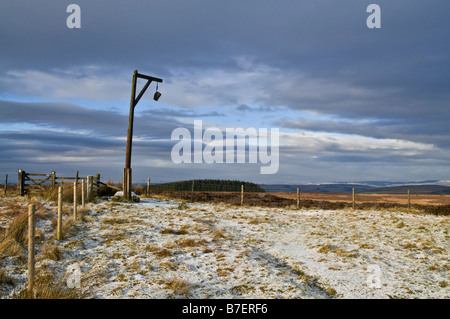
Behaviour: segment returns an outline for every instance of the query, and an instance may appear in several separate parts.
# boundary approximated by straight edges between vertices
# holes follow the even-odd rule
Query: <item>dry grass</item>
[[[69,288],[67,285],[67,278],[63,278],[59,280],[55,281],[53,277],[48,275],[44,275],[36,278],[35,288],[31,293],[25,286],[20,291],[13,293],[12,299],[82,299],[88,296],[78,288]]]
[[[166,228],[160,231],[161,234],[166,234],[183,235],[188,234],[188,231],[186,229],[182,228],[178,230],[177,230],[170,228]]]
[[[76,235],[76,228],[77,224],[73,217],[71,216],[69,217],[63,221],[62,226],[62,230],[63,238],[64,238]]]
[[[184,210],[189,208],[189,205],[185,202],[181,202],[177,207],[178,210]]]
[[[183,295],[181,296],[187,297],[190,291],[190,284],[186,281],[178,278],[177,276],[166,282],[166,288],[172,290],[174,294],[179,295]]]
[[[9,235],[8,237],[16,239],[14,240],[21,245],[25,245],[27,242],[28,217],[28,212],[23,212],[18,215],[11,221],[9,225],[6,233]]]
[[[24,248],[27,244],[28,214],[27,212],[20,212],[17,216],[13,218],[5,232],[0,240],[3,240],[0,244],[0,254],[8,256],[14,256],[19,257],[19,260],[23,262],[26,260],[24,254]]]
[[[3,256],[9,256],[18,257],[14,263],[21,268],[26,260],[26,248],[28,241],[28,208],[26,203],[31,203],[36,205],[36,219],[49,220],[54,229],[50,231],[50,236],[44,229],[36,228],[35,233],[35,237],[38,250],[37,261],[47,260],[46,259],[58,261],[63,259],[61,247],[52,243],[56,236],[52,236],[51,231],[55,234],[57,220],[55,217],[56,211],[43,207],[39,198],[32,198],[28,197],[28,199],[7,202],[3,204],[1,217],[5,217],[10,220],[9,224],[6,228],[2,228],[0,234],[0,254]],[[86,296],[80,289],[71,289],[67,287],[67,278],[56,278],[57,274],[54,270],[50,270],[45,267],[38,267],[37,272],[34,292],[30,293],[26,287],[13,291],[9,297],[21,299],[43,299],[82,298]],[[62,226],[63,237],[68,237],[76,234],[81,222],[88,222],[94,219],[87,215],[88,209],[79,208],[77,221],[73,220],[71,206],[64,206],[64,214],[69,216],[64,221]],[[6,270],[0,270],[0,284],[8,284],[13,286],[17,285],[12,278],[8,276]],[[21,264],[16,264],[18,260]]]
[[[163,258],[161,257],[165,257],[172,256],[173,255],[172,251],[169,250],[165,248],[161,248],[152,244],[147,244],[144,248],[144,250],[149,251],[153,253],[157,256]]]
[[[110,225],[118,224],[122,224],[129,223],[129,220],[123,217],[108,217],[103,220],[104,225],[105,224],[112,224]]]
[[[13,256],[18,257],[20,262],[22,262],[22,263],[26,261],[25,253],[25,249],[18,243],[13,239],[9,238],[8,238],[0,244],[0,254],[4,256]]]
[[[62,252],[59,246],[54,245],[49,243],[48,243],[43,246],[41,254],[39,255],[37,259],[38,261],[48,259],[56,261],[58,261],[62,259]]]
[[[164,267],[168,268],[172,270],[176,270],[180,267],[177,264],[171,261],[165,261],[160,264],[163,268]]]
[[[26,206],[20,205],[20,203],[14,202],[10,201],[12,202],[7,202],[5,206],[4,205],[3,210],[0,214],[1,215],[9,217],[14,217],[27,210]]]
[[[6,269],[5,271],[4,269],[0,271],[0,284],[4,284],[11,285],[14,287],[16,284],[15,280],[6,273]]]
[[[220,276],[225,277],[223,276],[228,276],[230,273],[235,271],[235,268],[233,266],[225,265],[222,268],[222,266],[217,268],[217,275]]]
[[[329,244],[325,244],[321,246],[320,246],[317,252],[326,254],[329,252],[331,252],[336,254],[339,256],[344,257],[348,257],[353,258],[358,256],[358,254],[357,252],[353,252],[347,251],[344,249],[340,247],[333,245]]]
[[[186,238],[182,239],[176,240],[176,242],[179,246],[184,247],[193,247],[202,246],[204,243],[204,241],[200,240],[201,241],[191,238]]]

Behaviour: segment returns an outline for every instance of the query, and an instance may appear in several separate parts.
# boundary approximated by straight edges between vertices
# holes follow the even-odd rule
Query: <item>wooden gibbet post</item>
[[[148,178],[147,183],[146,197],[147,195],[148,197],[150,190],[150,178]]]
[[[299,188],[297,188],[297,209],[299,209],[300,195]]]
[[[161,83],[164,81],[162,79],[153,77],[147,75],[139,74],[136,69],[133,74],[133,78],[131,94],[129,117],[128,128],[127,133],[126,156],[125,166],[124,170],[123,179],[123,194],[125,200],[132,200],[132,190],[131,192],[132,184],[131,156],[132,150],[133,124],[134,120],[134,109],[152,81]],[[138,77],[139,78],[147,80],[147,82],[141,90],[136,98],[136,86]],[[157,91],[154,96],[154,100],[157,101],[161,94]]]
[[[29,205],[28,224],[28,290],[31,294],[34,288],[35,276],[35,207],[34,203]]]
[[[241,207],[243,206],[244,198],[244,186],[242,183],[241,188]]]
[[[77,181],[74,181],[73,196],[73,217],[76,222],[77,219],[77,183],[78,185]]]
[[[129,191],[129,189],[131,186],[131,181],[128,180],[131,178],[131,168],[124,168],[123,177],[122,187],[123,189],[123,198],[127,200],[130,199],[131,199],[131,188]]]
[[[58,208],[57,227],[57,240],[62,240],[62,224],[63,204],[63,187],[59,186],[58,189]]]
[[[194,180],[192,181],[191,196],[191,202],[194,202]]]
[[[352,206],[354,210],[355,208],[355,188],[352,188]]]

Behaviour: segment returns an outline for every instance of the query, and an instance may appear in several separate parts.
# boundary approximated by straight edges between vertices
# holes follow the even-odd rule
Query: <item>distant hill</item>
[[[352,192],[352,188],[357,189],[360,193],[364,191],[370,190],[374,188],[373,186],[364,185],[360,184],[335,184],[299,185],[270,184],[260,184],[259,186],[263,188],[267,192],[296,192],[298,187],[300,190],[300,192],[321,193],[347,193]]]
[[[368,194],[404,194],[408,192],[408,188],[412,194],[419,194],[442,195],[450,195],[450,186],[434,185],[402,185],[404,186],[381,187],[373,188],[364,192]]]
[[[267,192],[296,192],[297,188],[299,188],[301,192],[320,193],[351,193],[353,187],[358,193],[373,194],[406,194],[408,189],[409,189],[411,193],[422,194],[434,194],[438,195],[445,194],[450,194],[450,186],[436,185],[404,185],[400,186],[378,187],[362,184],[343,184],[335,183],[337,184],[330,183],[332,184],[302,185],[269,184],[260,184],[259,186],[263,188]]]

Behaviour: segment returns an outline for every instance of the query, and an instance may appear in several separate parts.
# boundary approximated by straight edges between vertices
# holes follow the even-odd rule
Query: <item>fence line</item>
[[[66,183],[71,183],[72,180],[77,183],[79,180],[87,182],[88,192],[88,199],[98,196],[100,187],[100,174],[95,174],[94,176],[90,176],[82,177],[78,176],[78,171],[76,171],[76,175],[74,177],[68,176],[56,176],[56,172],[52,171],[50,174],[36,173],[27,173],[22,169],[18,169],[18,182],[17,186],[20,197],[29,193],[31,187],[39,189],[40,191],[44,191],[44,186],[54,188],[58,185],[60,186]],[[6,196],[6,189],[5,194]]]
[[[34,204],[28,204],[28,212],[26,217],[6,233],[0,240],[0,245],[5,242],[8,238],[12,238],[18,229],[28,223],[28,255],[27,259],[28,275],[28,284],[27,288],[31,296],[35,285],[35,261],[36,245],[35,241],[36,229],[35,231],[36,225],[35,220],[37,211],[51,202],[57,197],[57,223],[56,240],[60,241],[63,240],[62,232],[63,212],[63,186],[59,186],[57,194],[54,195],[44,202],[40,202],[38,205]],[[74,211],[73,220],[77,220],[77,205],[78,200],[77,183],[74,181],[73,188],[73,197],[74,201],[73,205]],[[0,252],[0,256],[12,246],[16,241],[12,240],[10,244],[2,248]],[[82,183],[81,194],[85,193],[85,183]]]
[[[178,193],[181,198],[189,198],[192,202],[201,195],[195,195],[200,192],[209,193],[236,193],[236,196],[241,196],[240,204],[244,207],[244,194],[255,193],[265,193],[264,188],[259,191],[255,188],[248,187],[248,185],[258,185],[251,183],[227,180],[200,180],[173,182],[169,182],[150,185],[150,178],[148,178],[146,190],[141,184],[133,187],[137,195],[144,194],[147,196],[161,192]],[[359,208],[367,207],[366,203],[372,203],[376,205],[381,202],[375,199],[373,202],[370,200],[361,199],[366,193],[358,193],[356,188],[352,188],[348,199],[335,201],[346,205],[355,210]],[[326,199],[313,199],[309,200],[307,195],[301,199],[301,190],[297,187],[297,197],[295,202],[295,194],[292,198],[292,204],[287,204],[299,209],[309,201],[316,201],[320,207],[320,201],[329,201]],[[410,189],[406,189],[402,202],[392,202],[388,201],[384,202],[387,206],[404,206],[411,210],[413,206]],[[231,200],[239,206],[239,199]],[[210,198],[215,195],[210,194],[205,197]],[[329,202],[335,202],[334,198],[330,198]],[[425,205],[417,203],[416,206],[420,207]],[[399,193],[387,195],[403,195]],[[315,206],[308,203],[307,207]],[[335,193],[329,193],[331,197]],[[261,198],[267,195],[260,195]],[[187,195],[188,191],[191,195]],[[283,192],[286,193],[293,193],[291,192]],[[369,192],[367,195],[371,195]]]

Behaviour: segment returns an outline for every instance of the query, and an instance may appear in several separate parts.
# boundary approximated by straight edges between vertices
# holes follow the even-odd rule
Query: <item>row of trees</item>
[[[201,180],[192,180],[173,182],[158,184],[150,185],[150,191],[154,190],[163,191],[203,191],[226,192],[240,192],[242,184],[244,187],[244,192],[264,192],[264,189],[254,183],[241,181],[237,180],[223,180],[203,179]]]

